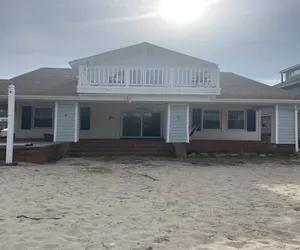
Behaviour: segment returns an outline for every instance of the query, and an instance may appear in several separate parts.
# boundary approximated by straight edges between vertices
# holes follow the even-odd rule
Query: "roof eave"
[[[225,98],[219,97],[221,98],[215,98],[214,97],[213,102],[218,103],[225,103],[242,104],[247,104],[245,103],[253,104],[251,103],[260,104],[300,104],[300,99],[274,99],[256,98],[250,99],[242,98]],[[27,100],[45,100],[58,101],[62,100],[69,101],[77,101],[82,100],[82,102],[85,98],[82,96],[56,96],[34,95],[16,95],[16,99]],[[0,95],[0,99],[7,99],[8,95]],[[86,100],[92,101],[94,99],[89,96]],[[95,96],[95,101],[100,99],[95,94]],[[212,100],[207,101],[212,103]]]
[[[294,65],[285,69],[282,70],[278,73],[285,73],[291,70],[297,69],[300,68],[300,64],[295,64],[297,65]]]

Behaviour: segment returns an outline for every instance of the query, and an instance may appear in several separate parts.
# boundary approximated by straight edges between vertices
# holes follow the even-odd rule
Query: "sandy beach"
[[[0,249],[22,250],[26,249],[67,250],[90,250],[94,249],[133,250],[170,249],[174,250],[259,249],[300,249],[300,166],[279,162],[252,163],[245,161],[235,164],[231,162],[223,163],[183,162],[168,160],[138,159],[109,160],[101,159],[90,160],[73,158],[42,166],[26,164],[17,166],[0,168]]]

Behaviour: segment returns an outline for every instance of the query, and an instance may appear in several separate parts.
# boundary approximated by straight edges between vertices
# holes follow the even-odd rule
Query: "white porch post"
[[[297,153],[299,150],[298,132],[298,108],[296,104],[294,105],[295,119],[295,152]]]
[[[190,107],[188,103],[187,105],[187,109],[186,113],[187,111],[186,124],[186,133],[187,143],[188,143],[190,142],[189,133],[190,135],[189,130],[190,124],[189,126],[190,122],[190,110],[189,106]]]
[[[166,142],[169,143],[170,141],[170,118],[171,104],[168,104],[167,117],[167,122],[166,137]]]
[[[6,153],[6,164],[12,164],[13,162],[13,152],[14,134],[14,130],[15,110],[15,87],[14,85],[10,85],[8,88],[8,129],[7,134]]]
[[[279,135],[278,130],[279,118],[279,114],[278,105],[275,105],[274,119],[275,125],[274,123],[275,127],[275,144],[278,144],[279,142]]]
[[[262,135],[261,126],[262,126],[261,123],[261,110],[259,110],[261,109],[257,110],[257,123],[258,137],[258,141],[261,141],[261,133]]]
[[[54,121],[54,132],[53,141],[56,142],[57,142],[57,122],[58,106],[58,102],[55,102]]]
[[[79,140],[79,128],[80,130],[79,125],[79,104],[77,101],[75,104],[75,129],[74,142],[78,142]]]

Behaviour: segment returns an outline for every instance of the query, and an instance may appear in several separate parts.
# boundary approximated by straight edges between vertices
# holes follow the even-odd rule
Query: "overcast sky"
[[[180,25],[151,14],[156,12],[160,0],[0,0],[0,78],[7,78],[41,67],[68,67],[68,61],[145,41],[205,59],[219,64],[222,71],[232,71],[254,79],[263,80],[273,80],[279,78],[278,70],[300,62],[300,0],[224,0],[214,5],[196,22]]]

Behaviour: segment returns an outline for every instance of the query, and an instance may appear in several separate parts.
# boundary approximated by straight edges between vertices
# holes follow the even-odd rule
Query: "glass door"
[[[133,112],[131,113],[123,113],[123,129],[122,133],[123,137],[140,137],[141,135],[142,115],[139,113]]]
[[[129,137],[152,138],[156,138],[161,137],[161,113],[143,112],[126,112],[122,114],[122,136],[125,137]]]
[[[143,123],[142,121],[143,127],[142,136],[145,137],[160,137],[161,135],[161,113],[157,113],[145,112],[143,114]]]

